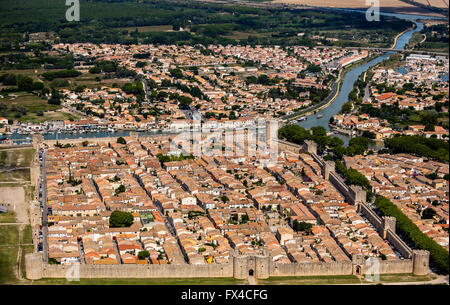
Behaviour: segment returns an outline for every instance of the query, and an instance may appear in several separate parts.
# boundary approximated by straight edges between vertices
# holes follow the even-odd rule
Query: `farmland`
[[[302,5],[313,6],[357,9],[367,9],[368,7],[365,0],[323,0],[319,1],[315,0],[274,0],[273,3],[281,3]],[[435,16],[441,16],[441,15],[426,9],[422,7],[416,6],[411,3],[413,1],[391,0],[380,1],[381,11],[385,12],[396,13],[415,14]],[[428,1],[433,6],[441,8],[448,8],[448,0],[414,0],[418,3],[428,5]]]

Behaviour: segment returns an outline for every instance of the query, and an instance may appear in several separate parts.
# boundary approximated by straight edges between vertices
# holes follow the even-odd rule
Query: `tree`
[[[127,212],[117,211],[113,211],[109,219],[109,227],[113,228],[116,227],[128,227],[132,225],[133,223],[133,217],[131,213]]]
[[[147,259],[150,255],[150,253],[146,250],[142,250],[144,251],[140,251],[138,254],[138,256],[139,260],[143,260]]]
[[[347,102],[343,104],[341,109],[341,113],[350,113],[353,107],[351,102]]]
[[[19,76],[18,82],[18,86],[19,90],[24,91],[31,91],[33,88],[33,80],[31,77],[27,76]]]
[[[179,79],[183,78],[183,74],[181,70],[178,68],[174,69],[169,70],[170,74],[175,78]]]
[[[422,219],[434,219],[432,218],[436,215],[436,211],[433,209],[431,208],[427,208],[423,210],[422,215]]]
[[[125,190],[126,190],[124,185],[122,183],[115,191],[116,194],[119,194],[125,192]]]
[[[373,132],[369,131],[363,131],[362,136],[369,139],[375,139],[376,135]]]
[[[247,223],[249,220],[249,216],[247,214],[243,214],[241,217],[241,222],[239,223],[243,224]]]
[[[312,64],[308,65],[307,70],[307,71],[313,73],[317,73],[322,71],[322,69],[319,65],[315,65]]]
[[[294,220],[293,223],[293,227],[294,231],[299,232],[299,231],[303,232],[307,232],[307,233],[311,232],[312,224],[304,222],[299,222],[296,220]]]
[[[136,67],[139,68],[145,67],[147,64],[146,62],[140,61],[136,63]]]
[[[7,74],[3,76],[2,77],[2,81],[5,86],[12,86],[17,85],[17,76],[13,74]]]
[[[397,227],[404,236],[407,241],[412,243],[415,248],[430,251],[430,258],[441,271],[448,274],[449,270],[449,252],[425,234],[399,209],[396,205],[386,198],[380,195],[375,201],[375,204],[381,213],[386,216],[392,216],[396,218],[397,222]]]
[[[61,98],[57,90],[53,90],[52,95],[48,102],[48,104],[55,105],[60,105],[61,103]]]

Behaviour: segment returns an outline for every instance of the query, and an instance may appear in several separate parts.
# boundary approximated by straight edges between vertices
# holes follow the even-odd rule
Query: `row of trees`
[[[449,270],[449,252],[425,234],[394,204],[388,199],[380,195],[375,201],[375,204],[380,212],[384,215],[388,216],[392,216],[396,218],[396,227],[409,241],[413,243],[416,248],[429,251],[432,262],[444,273],[448,274]]]
[[[356,169],[351,169],[353,168],[347,169],[346,167],[340,160],[336,160],[335,165],[336,171],[342,175],[347,182],[348,184],[361,186],[366,192],[366,200],[371,201],[373,197],[373,193],[371,189],[371,185],[369,180],[362,174],[357,171]]]
[[[349,155],[351,156],[364,153],[368,148],[370,140],[364,137],[356,137],[351,139],[348,146],[344,148],[344,143],[340,138],[327,136],[327,133],[324,127],[320,126],[314,127],[309,130],[297,125],[286,125],[278,130],[278,137],[297,144],[303,144],[304,140],[312,140],[317,143],[319,151],[323,151],[328,148],[333,152],[336,158],[340,159],[345,155]]]
[[[44,72],[42,75],[44,78],[50,81],[55,79],[58,78],[69,78],[76,77],[82,74],[82,73],[76,70],[59,70],[61,71]]]
[[[389,139],[386,139],[384,143],[387,148],[393,153],[410,153],[416,155],[425,157],[442,162],[449,163],[449,147],[447,142],[434,138],[426,138],[422,136],[400,136]]]
[[[42,55],[40,52],[35,51],[35,56],[33,57],[29,56],[24,53],[16,53],[8,54],[0,56],[0,62],[2,62],[2,68],[7,69],[33,69],[40,68],[43,64],[45,69],[72,69],[74,64],[73,54],[69,54],[62,57]]]
[[[22,75],[8,74],[4,74],[0,76],[0,82],[4,84],[2,85],[9,86],[17,86],[17,90],[20,91],[25,91],[29,92],[34,91],[39,91],[43,89],[44,88],[44,84],[43,83],[38,81],[34,81],[31,77]]]

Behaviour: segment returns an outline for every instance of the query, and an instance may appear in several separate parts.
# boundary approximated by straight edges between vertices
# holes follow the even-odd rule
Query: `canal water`
[[[307,116],[305,120],[297,123],[297,125],[301,126],[307,129],[317,126],[323,126],[327,131],[331,131],[328,124],[330,119],[341,110],[342,105],[348,101],[348,97],[354,86],[354,84],[357,80],[364,72],[386,59],[396,52],[387,52],[368,62],[352,69],[346,73],[339,94],[333,103],[326,108],[319,111],[315,114]],[[423,23],[419,22],[418,19],[437,19],[434,17],[402,14],[380,13],[381,15],[394,16],[400,19],[410,20],[416,24],[416,28],[408,31],[401,35],[398,39],[395,48],[400,50],[405,48],[412,36],[416,32],[420,32],[424,27]],[[336,133],[336,136],[342,139],[347,146],[347,144],[351,137],[343,134]],[[345,10],[361,13],[364,12],[353,10]],[[373,145],[379,148],[381,143]],[[319,118],[317,117],[320,113],[323,117]]]

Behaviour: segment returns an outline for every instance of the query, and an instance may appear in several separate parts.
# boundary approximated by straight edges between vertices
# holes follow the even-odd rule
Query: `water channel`
[[[348,101],[348,97],[360,75],[372,67],[388,58],[396,52],[387,52],[372,60],[356,67],[347,72],[345,76],[338,95],[332,104],[312,115],[307,116],[306,120],[296,123],[299,125],[307,129],[317,126],[323,126],[327,131],[331,131],[328,124],[330,119],[341,110],[342,105]],[[381,15],[394,16],[400,19],[410,20],[416,24],[415,28],[406,32],[399,37],[396,42],[395,49],[403,50],[415,32],[420,32],[424,27],[423,23],[419,22],[418,19],[438,19],[435,17],[401,14],[381,13]],[[336,136],[342,139],[347,144],[351,137],[349,136],[337,133]],[[350,10],[345,11],[354,11],[359,13],[363,13],[362,11]],[[316,117],[320,114],[321,118]]]

